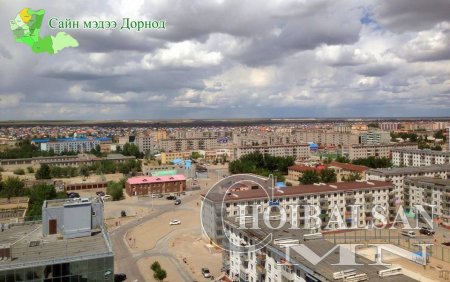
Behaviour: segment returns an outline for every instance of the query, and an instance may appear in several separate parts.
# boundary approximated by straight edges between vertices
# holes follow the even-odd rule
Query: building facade
[[[103,143],[112,143],[112,138],[64,138],[62,139],[53,140],[45,139],[38,139],[31,141],[35,144],[39,144],[41,151],[52,151],[56,153],[56,154],[60,154],[64,152],[81,152],[79,153],[89,152],[93,149],[96,149],[96,147]]]
[[[184,175],[167,175],[163,176],[145,176],[133,177],[126,180],[125,186],[125,190],[129,196],[147,196],[151,194],[161,194],[180,193],[186,190],[186,179]]]
[[[444,164],[450,163],[450,152],[435,151],[431,150],[409,149],[392,149],[392,164],[395,166],[426,166]]]
[[[0,234],[0,257],[0,280],[9,282],[24,281],[114,281],[114,257],[110,240],[107,232],[103,226],[103,202],[98,198],[78,200],[58,200],[46,201],[43,206],[43,222],[34,221],[7,225]]]
[[[384,157],[387,158],[391,158],[391,150],[400,148],[407,149],[418,149],[417,144],[407,143],[399,143],[397,144],[390,144],[368,145],[353,145],[349,147],[348,154],[348,159],[353,160],[362,158],[375,157],[380,158]]]
[[[438,165],[418,167],[387,168],[385,169],[371,169],[366,171],[366,179],[370,181],[390,181],[394,187],[395,192],[397,200],[404,200],[403,192],[404,190],[404,179],[412,177],[429,177],[434,178],[447,179],[450,172],[450,163],[445,165]]]
[[[291,156],[298,160],[308,159],[310,155],[310,149],[308,144],[294,144],[292,145],[286,145],[264,146],[256,146],[240,147],[234,148],[234,158],[238,159],[243,156],[249,154],[256,152],[263,154],[268,154],[272,156],[279,157],[286,157]]]
[[[434,211],[438,218],[439,222],[445,227],[450,228],[450,179],[439,179],[427,177],[417,177],[415,178],[406,178],[405,180],[404,189],[405,205],[411,207],[415,205],[423,205],[431,215],[431,210],[428,205],[435,205],[436,207]]]

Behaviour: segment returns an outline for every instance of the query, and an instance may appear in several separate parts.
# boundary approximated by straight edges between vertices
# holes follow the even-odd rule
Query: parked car
[[[114,274],[114,282],[121,282],[127,279],[127,278],[126,274],[122,273],[117,273],[119,274]]]
[[[175,200],[178,198],[176,196],[170,195],[171,196],[167,196],[166,199],[169,200]]]
[[[102,197],[103,201],[108,201],[112,200],[112,196],[110,195],[105,195]]]
[[[432,229],[428,227],[422,227],[419,231],[420,234],[425,234],[423,235],[431,236],[435,234],[435,231]]]
[[[76,198],[80,198],[80,194],[75,192],[71,192],[69,193],[68,194],[68,198],[72,198],[70,199]]]
[[[211,276],[211,274],[208,268],[202,268],[201,271],[204,278],[210,278]]]
[[[402,232],[401,230],[401,235],[406,236],[411,238],[415,238],[415,232],[413,231],[403,230]]]
[[[180,199],[176,199],[178,200],[175,200],[174,204],[176,205],[180,205],[181,204],[181,200]]]
[[[168,223],[171,225],[180,225],[181,223],[181,221],[176,219],[171,221]]]

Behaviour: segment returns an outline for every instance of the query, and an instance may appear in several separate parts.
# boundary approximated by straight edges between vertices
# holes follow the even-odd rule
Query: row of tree
[[[50,200],[60,198],[65,198],[66,194],[62,192],[57,193],[54,186],[43,183],[35,184],[29,189],[25,189],[25,184],[22,180],[17,177],[9,176],[5,180],[0,182],[0,197],[9,199],[13,197],[29,197],[29,207],[27,217],[38,219],[42,213],[42,205],[45,200]]]
[[[288,167],[294,164],[294,157],[278,157],[272,156],[268,154],[262,154],[258,152],[254,152],[243,156],[239,159],[229,163],[229,172],[233,174],[246,173],[252,173],[264,176],[268,176],[272,174],[280,181],[284,181],[285,177],[288,171]]]
[[[321,182],[324,183],[333,183],[337,182],[337,176],[334,170],[335,169],[331,169],[325,168],[327,169],[324,169],[319,172],[313,169],[307,170],[303,173],[301,177],[299,177],[299,182],[302,184],[312,184]]]
[[[351,161],[347,158],[344,156],[338,156],[336,157],[335,161],[343,163],[352,163],[356,165],[361,165],[366,166],[372,168],[385,168],[393,166],[390,159],[385,157],[379,158],[371,156],[367,158],[362,158]]]
[[[119,172],[119,173],[128,174],[130,173],[134,175],[142,169],[140,160],[128,160],[123,163],[116,163],[111,160],[103,160],[90,165],[83,165],[79,167],[68,167],[50,166],[47,164],[42,164],[35,174],[36,179],[66,178],[79,176],[83,176],[88,177],[92,172],[98,175],[105,174],[111,174]]]

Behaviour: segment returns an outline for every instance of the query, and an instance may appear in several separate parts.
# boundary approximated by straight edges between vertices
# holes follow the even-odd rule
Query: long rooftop
[[[103,231],[99,230],[93,233],[92,236],[69,239],[63,239],[58,235],[51,235],[44,237],[42,235],[42,222],[28,222],[30,223],[4,225],[3,230],[0,234],[0,248],[10,250],[10,257],[3,255],[3,259],[0,260],[0,270],[27,267],[47,264],[60,263],[75,260],[78,258],[92,258],[109,256],[113,255],[110,241],[108,235]]]
[[[406,174],[417,174],[431,172],[438,172],[445,171],[450,172],[450,164],[443,164],[441,165],[420,166],[416,167],[415,166],[407,167],[403,167],[387,168],[371,169],[366,172],[366,174],[371,174],[387,176]]]
[[[311,270],[316,275],[320,277],[324,277],[329,281],[335,281],[332,273],[349,269],[355,269],[358,274],[362,273],[366,273],[369,281],[397,282],[398,281],[407,282],[418,281],[404,275],[399,275],[380,278],[377,272],[387,268],[383,266],[371,265],[374,262],[356,254],[356,262],[362,265],[342,266],[332,264],[339,263],[340,255],[338,251],[331,252],[321,261],[315,265],[308,261],[301,254],[303,249],[299,246],[292,246],[289,256],[292,264],[297,263],[305,266]],[[279,239],[299,239],[298,243],[304,245],[319,256],[327,254],[335,245],[331,242],[324,239],[304,240],[303,235],[310,232],[302,229],[290,229],[290,225],[287,221],[284,226],[278,229],[270,228],[261,220],[258,225],[259,229],[251,229],[252,222],[247,223],[247,230],[239,229],[252,239],[261,242],[270,234],[272,235],[271,242],[269,246],[278,253],[286,253],[286,248],[276,244],[274,240]],[[228,218],[225,222],[226,225],[231,226],[236,230],[240,227],[235,223],[237,218]],[[271,221],[272,226],[278,226],[280,221]]]
[[[308,185],[289,186],[281,188],[275,188],[273,196],[276,197],[316,194],[339,192],[349,192],[365,190],[376,190],[392,188],[392,183],[384,181],[356,181],[354,182],[350,182],[328,183],[330,184],[320,183]],[[260,188],[256,189],[252,189],[222,193],[210,193],[206,195],[206,199],[216,202],[222,202],[223,199],[226,202],[240,201],[248,199],[254,199],[267,198],[268,196],[265,190]]]

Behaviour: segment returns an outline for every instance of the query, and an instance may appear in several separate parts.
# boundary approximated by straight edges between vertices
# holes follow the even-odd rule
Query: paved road
[[[137,265],[137,261],[143,257],[158,256],[168,257],[185,281],[195,281],[179,262],[174,255],[167,250],[167,243],[172,237],[178,233],[171,232],[159,240],[154,249],[141,252],[131,251],[124,239],[127,231],[141,224],[143,224],[169,211],[173,211],[174,207],[171,200],[167,205],[155,205],[152,213],[141,218],[127,223],[111,232],[110,233],[115,259],[115,273],[127,273],[127,281],[145,281],[141,274]],[[183,203],[188,203],[195,200],[200,201],[198,197],[199,191],[192,192],[183,198]],[[131,205],[143,205],[143,203],[135,202],[134,204],[130,202]],[[186,231],[191,229],[179,229],[175,231]],[[204,183],[202,191],[206,188],[208,184]],[[176,209],[186,209],[182,206]],[[147,204],[148,206],[150,202],[146,199]]]

